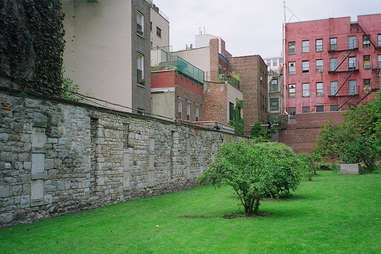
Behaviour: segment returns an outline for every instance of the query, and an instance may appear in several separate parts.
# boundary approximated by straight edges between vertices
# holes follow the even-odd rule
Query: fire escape
[[[357,83],[356,86],[355,91],[349,91],[349,83],[348,86],[348,93],[340,93],[345,86],[349,81],[353,74],[359,71],[359,66],[356,54],[352,54],[358,49],[356,40],[355,45],[349,45],[348,49],[338,50],[335,48],[331,49],[328,53],[347,52],[340,60],[339,63],[334,70],[330,70],[329,73],[333,74],[337,74],[342,77],[340,84],[337,89],[335,93],[330,95],[331,98],[336,98],[340,101],[339,105],[338,110],[342,109],[346,104],[356,105],[360,104],[364,100],[371,94],[377,91],[380,86],[381,79],[380,78],[381,73],[380,70],[380,63],[378,63],[377,67],[373,69],[373,76],[371,80],[375,83],[371,84],[370,85],[369,89],[363,90],[367,92],[361,97],[357,89]],[[375,50],[380,50],[381,48],[376,45],[372,40],[369,34],[363,28],[358,22],[354,23],[351,23],[351,32],[361,33],[363,36],[367,36],[372,48],[373,46]],[[348,60],[348,69],[339,68]],[[357,102],[352,102],[354,98],[358,98]],[[339,99],[341,98],[346,98],[343,100]]]

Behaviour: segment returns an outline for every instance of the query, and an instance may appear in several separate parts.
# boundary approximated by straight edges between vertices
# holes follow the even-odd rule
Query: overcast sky
[[[264,58],[281,55],[282,24],[283,16],[283,0],[277,0],[167,0],[154,0],[154,3],[169,17],[170,21],[171,44],[174,50],[185,49],[186,44],[194,43],[194,38],[195,34],[199,33],[199,29],[205,27],[207,33],[222,37],[226,41],[227,49],[235,56],[258,54]],[[354,16],[368,14],[381,13],[381,0],[287,0],[287,14],[288,20],[295,21],[301,21],[333,17]]]

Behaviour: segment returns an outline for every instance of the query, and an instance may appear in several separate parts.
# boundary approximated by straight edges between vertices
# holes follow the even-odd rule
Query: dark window
[[[338,105],[330,105],[330,110],[331,112],[338,111]]]
[[[161,38],[161,32],[162,32],[160,28],[158,27],[156,27],[156,35]]]
[[[270,98],[270,112],[279,111],[279,98]]]
[[[302,42],[302,53],[309,53],[310,49],[310,42],[307,40],[303,41]]]
[[[371,41],[370,40],[370,35],[363,35],[363,48],[370,48]]]
[[[363,57],[363,68],[366,69],[371,69],[371,59],[370,55],[366,55],[364,56]]]
[[[318,82],[317,84],[316,82],[316,96],[324,96],[324,84],[322,82]]]
[[[338,82],[336,81],[332,81],[330,85],[331,85],[330,88],[330,95],[332,96],[336,95],[336,94],[338,90]]]
[[[357,69],[357,66],[356,57],[349,57],[348,60],[348,70],[353,70]]]
[[[378,67],[381,68],[381,55],[378,55]]]
[[[231,102],[229,102],[229,120],[232,121],[233,120],[234,108],[234,104]]]
[[[272,79],[271,82],[270,87],[270,91],[273,92],[278,92],[279,90],[278,79]]]
[[[371,84],[371,80],[369,79],[364,79],[363,84],[364,82],[363,90],[366,92],[370,92],[372,89]]]
[[[381,34],[378,34],[377,39],[378,37],[378,45],[377,43],[378,47],[380,47],[381,49]]]
[[[324,112],[324,105],[318,105],[320,106],[316,106],[316,112]]]
[[[357,41],[356,36],[349,36],[348,39],[348,49],[353,49],[357,48]]]
[[[330,50],[333,51],[337,50],[337,38],[330,38]]]
[[[357,81],[355,80],[350,80],[349,83],[348,89],[348,93],[349,95],[353,95],[357,94]]]
[[[137,25],[137,34],[141,36],[144,36],[144,15],[142,13],[138,12],[137,13],[136,17],[137,21],[136,19]]]
[[[323,50],[323,40],[321,39],[317,39],[315,43],[315,48],[316,52],[322,52]]]
[[[296,74],[296,67],[295,62],[289,62],[289,74],[292,75]]]
[[[322,73],[324,68],[323,67],[323,60],[321,59],[317,59],[316,62],[316,72],[318,72]]]
[[[296,95],[296,85],[294,84],[290,84],[288,85],[289,97],[295,97]]]
[[[304,73],[308,73],[310,69],[309,62],[310,61],[302,61],[302,72]]]
[[[302,108],[302,112],[305,113],[309,113],[310,111],[310,107],[308,106],[303,106]]]
[[[296,54],[296,45],[295,41],[291,42],[288,42],[288,53],[289,55],[293,55]]]
[[[290,119],[296,119],[296,107],[289,107],[288,110]]]
[[[329,69],[331,72],[336,71],[337,65],[337,58],[331,58],[330,61],[330,69]]]

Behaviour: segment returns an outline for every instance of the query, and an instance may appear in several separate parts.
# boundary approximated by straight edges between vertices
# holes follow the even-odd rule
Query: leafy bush
[[[67,100],[78,102],[79,100],[79,99],[76,94],[79,90],[79,85],[75,83],[74,82],[71,78],[67,77],[65,77],[65,72],[63,69],[62,74],[62,78],[63,82],[62,87],[61,97]]]
[[[261,199],[271,196],[272,197],[289,194],[290,190],[295,190],[299,184],[301,179],[300,168],[301,163],[291,149],[285,145],[278,143],[255,143],[252,141],[244,140],[242,141],[223,145],[217,153],[215,162],[210,165],[200,178],[200,182],[210,182],[216,185],[222,184],[231,186],[243,206],[247,216],[258,214],[260,202]]]
[[[256,138],[269,139],[270,137],[269,133],[267,132],[265,128],[262,127],[262,123],[260,122],[256,122],[251,128],[251,136],[252,138]]]
[[[301,162],[300,165],[301,171],[304,177],[305,177],[310,181],[312,181],[312,178],[315,174],[316,176],[316,167],[313,160],[311,156],[305,153],[301,153],[297,154],[297,156],[298,160]]]
[[[380,147],[381,143],[378,143],[380,139],[380,134],[377,133],[377,128],[379,120],[379,116],[377,116],[377,106],[380,100],[380,97],[379,100],[368,104],[353,108],[346,113],[344,122],[342,124],[335,126],[332,123],[328,123],[321,132],[318,140],[318,144],[313,154],[321,155],[324,158],[335,158],[340,160],[345,163],[361,163],[365,165],[365,170],[370,171],[374,168],[375,162],[379,156],[381,151]]]

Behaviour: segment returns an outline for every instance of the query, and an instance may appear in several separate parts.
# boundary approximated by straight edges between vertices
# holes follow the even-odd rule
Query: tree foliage
[[[380,141],[381,133],[378,133],[380,122],[379,105],[381,104],[379,96],[376,101],[353,108],[345,113],[345,119],[343,123],[335,126],[331,122],[326,125],[321,132],[319,137],[317,146],[314,151],[314,154],[322,156],[324,158],[337,158],[346,163],[360,163],[364,164],[366,170],[372,170],[375,166],[375,161],[380,155]]]
[[[274,197],[280,195],[289,194],[291,190],[295,190],[299,184],[301,179],[300,169],[301,163],[291,149],[285,145],[278,143],[255,143],[252,141],[244,140],[242,141],[223,145],[217,153],[215,162],[210,165],[200,178],[200,182],[210,182],[216,185],[227,185],[231,186],[243,206],[247,216],[258,214],[259,210],[260,200],[270,196]]]

